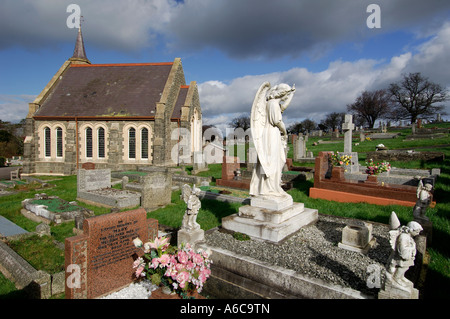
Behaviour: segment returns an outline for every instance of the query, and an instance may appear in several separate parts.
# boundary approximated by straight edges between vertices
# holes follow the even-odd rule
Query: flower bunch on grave
[[[389,162],[383,162],[375,164],[373,160],[371,159],[367,162],[366,163],[366,173],[370,175],[376,175],[380,173],[387,172],[388,172],[391,170],[391,166]]]
[[[333,152],[332,151],[330,158],[332,166],[347,166],[351,164],[351,160],[352,156],[348,155],[342,155],[336,154]]]
[[[143,244],[141,240],[137,238],[133,241],[135,246],[139,248],[143,248],[144,253],[144,257],[138,257],[133,264],[136,278],[146,277],[154,284],[160,286],[165,286],[183,298],[187,298],[188,294],[196,291],[199,293],[203,290],[203,285],[209,277],[211,273],[210,266],[213,261],[209,259],[210,253],[201,249],[194,251],[190,244],[182,244],[179,248],[169,245],[168,238],[160,237],[151,242]]]

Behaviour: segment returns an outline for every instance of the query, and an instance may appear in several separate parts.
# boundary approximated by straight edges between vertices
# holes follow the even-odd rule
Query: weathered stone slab
[[[77,192],[84,191],[88,191],[105,188],[111,187],[111,169],[79,169],[77,176]]]
[[[159,207],[164,206],[171,203],[172,181],[172,173],[167,170],[161,171],[150,172],[145,176],[141,178],[142,184],[141,206],[145,209],[151,209]]]
[[[28,233],[28,232],[4,217],[0,215],[0,237],[3,236],[5,237],[19,235]]]

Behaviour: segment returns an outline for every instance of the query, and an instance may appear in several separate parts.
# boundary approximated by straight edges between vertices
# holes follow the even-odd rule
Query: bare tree
[[[301,123],[299,122],[295,122],[287,127],[287,132],[290,134],[298,134],[303,132],[303,128]]]
[[[247,115],[242,115],[242,116],[232,119],[230,123],[228,123],[228,125],[235,129],[238,128],[242,128],[245,132],[249,127],[250,129],[250,117]]]
[[[339,131],[342,127],[342,123],[344,122],[345,114],[346,113],[340,112],[331,112],[326,115],[325,119],[321,120],[320,127],[323,127],[330,131],[334,131],[335,129],[339,129]]]
[[[399,119],[410,118],[411,123],[415,123],[418,118],[429,118],[433,117],[438,113],[445,114],[443,105],[438,105],[436,104],[448,100],[448,92],[440,85],[430,81],[419,73],[409,73],[409,75],[403,75],[403,79],[398,82],[390,84],[389,91],[393,104],[390,117],[397,120]]]
[[[306,119],[301,122],[303,132],[309,131],[317,129],[317,123],[314,121],[310,119]]]
[[[369,128],[373,128],[376,120],[381,118],[385,118],[389,112],[390,108],[389,99],[389,93],[385,90],[377,90],[375,91],[364,91],[361,95],[357,97],[355,102],[351,104],[347,105],[347,111],[353,114],[356,118],[361,120],[363,124],[368,123]]]

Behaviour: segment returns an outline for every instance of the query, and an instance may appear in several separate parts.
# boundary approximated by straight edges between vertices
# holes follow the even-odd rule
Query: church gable
[[[150,117],[155,115],[156,104],[160,99],[172,67],[173,63],[148,63],[146,64],[95,64],[73,65],[65,72],[34,116],[39,117],[116,117]]]

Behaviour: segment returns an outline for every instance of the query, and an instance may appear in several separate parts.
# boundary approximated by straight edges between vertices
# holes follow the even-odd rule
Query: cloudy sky
[[[194,80],[198,83],[204,123],[224,128],[231,119],[242,114],[249,114],[256,91],[262,82],[268,81],[273,85],[280,83],[295,84],[297,90],[290,106],[284,114],[284,119],[287,124],[309,118],[319,122],[328,112],[345,112],[347,104],[352,103],[362,91],[383,88],[410,72],[420,72],[431,80],[450,89],[450,0],[223,0],[68,0],[0,0],[0,120],[16,122],[26,117],[29,103],[37,96],[65,61],[72,56],[77,29],[67,27],[67,19],[73,13],[66,10],[70,4],[79,5],[83,18],[82,27],[87,55],[92,63],[128,63],[173,61],[177,57],[181,57],[187,83]],[[367,11],[369,4],[377,4],[380,9],[380,28],[369,28],[366,20],[372,21],[372,10]],[[450,115],[450,100],[446,109]]]

